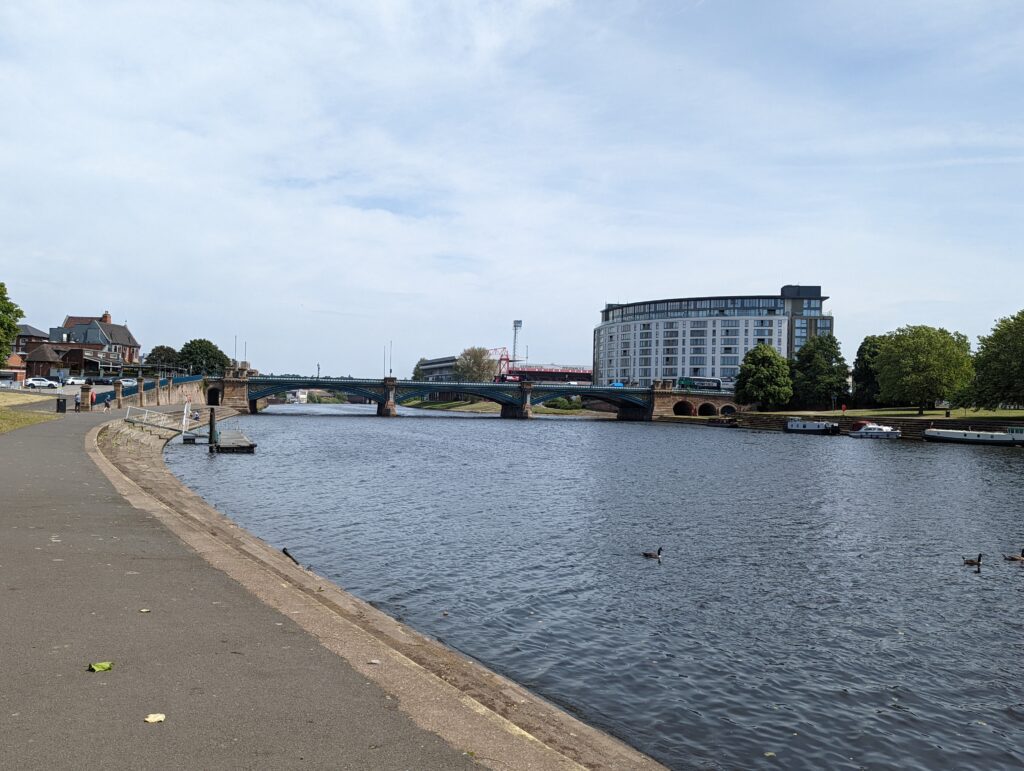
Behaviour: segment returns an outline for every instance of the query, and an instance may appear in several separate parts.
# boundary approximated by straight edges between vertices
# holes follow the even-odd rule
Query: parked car
[[[115,383],[120,383],[124,387],[134,387],[138,385],[137,379],[127,377],[123,377],[116,380]]]
[[[114,381],[114,378],[107,376],[93,376],[86,378],[86,383],[92,385],[112,385]]]
[[[25,388],[51,388],[58,389],[62,386],[58,382],[41,377],[34,377],[26,379]]]
[[[81,385],[86,383],[86,378],[79,376],[69,376],[65,381],[65,385]]]

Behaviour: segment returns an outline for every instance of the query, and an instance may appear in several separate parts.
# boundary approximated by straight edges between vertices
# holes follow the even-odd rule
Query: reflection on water
[[[232,421],[260,445],[256,456],[220,456],[175,444],[167,451],[169,465],[183,480],[236,521],[392,615],[489,665],[675,768],[744,768],[775,763],[791,768],[875,768],[1020,767],[1024,761],[1024,690],[1018,681],[1024,645],[1021,627],[1024,569],[999,557],[1024,547],[1020,489],[1024,450],[901,442],[875,442],[669,425],[551,419],[526,422],[403,411],[403,419],[371,418],[372,407],[282,406]],[[979,575],[960,561],[981,551],[987,555]],[[639,555],[660,545],[665,551],[661,563]]]

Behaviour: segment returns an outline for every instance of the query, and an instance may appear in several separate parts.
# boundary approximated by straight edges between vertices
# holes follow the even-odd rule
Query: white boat
[[[895,427],[877,424],[867,421],[856,421],[851,426],[849,436],[859,438],[882,439],[901,439],[901,430]]]
[[[784,431],[792,433],[800,433],[824,435],[837,435],[840,433],[838,423],[823,421],[807,420],[797,417],[789,417],[785,425]]]
[[[976,444],[1004,446],[1024,445],[1024,427],[1008,427],[1006,431],[991,431],[968,429],[943,429],[929,428],[924,431],[923,436],[925,441]]]

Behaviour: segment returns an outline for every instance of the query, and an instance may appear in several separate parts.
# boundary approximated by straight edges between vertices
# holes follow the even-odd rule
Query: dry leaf
[[[145,717],[145,722],[150,723],[156,723],[163,722],[166,718],[165,714],[161,713],[151,713]]]

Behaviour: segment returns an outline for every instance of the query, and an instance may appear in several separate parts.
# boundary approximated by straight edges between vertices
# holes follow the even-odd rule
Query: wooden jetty
[[[216,434],[216,441],[210,443],[210,452],[223,453],[235,453],[254,454],[257,444],[253,442],[240,431],[234,430],[218,430]]]

